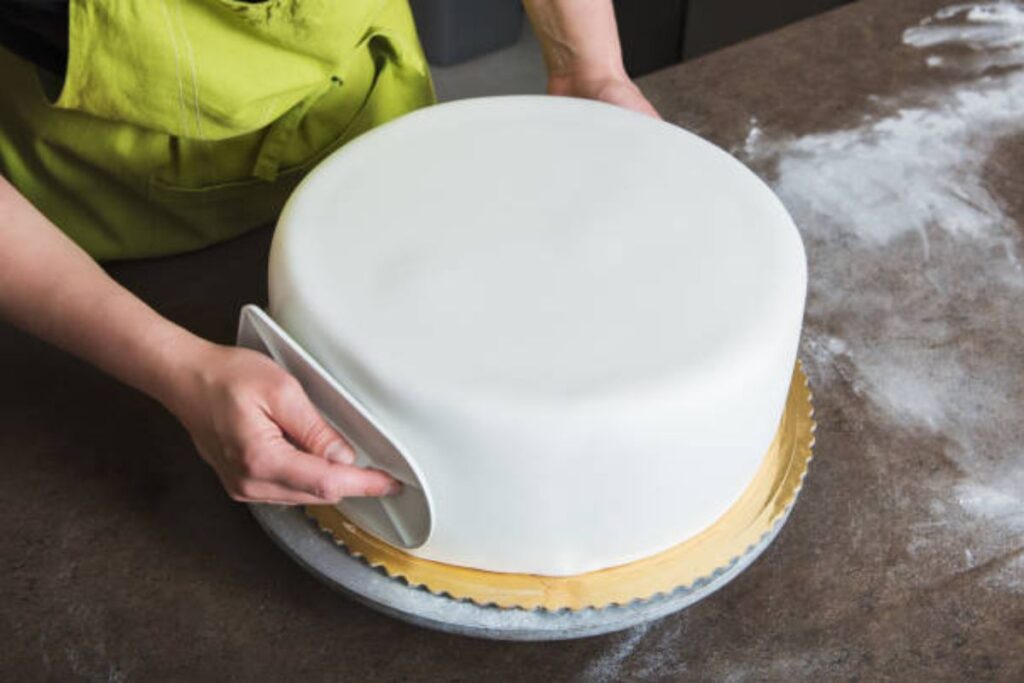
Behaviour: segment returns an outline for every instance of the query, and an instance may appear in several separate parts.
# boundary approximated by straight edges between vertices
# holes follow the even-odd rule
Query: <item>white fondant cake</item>
[[[496,571],[565,576],[633,561],[680,543],[713,523],[752,481],[778,426],[794,364],[804,305],[807,269],[801,239],[781,203],[761,181],[727,153],[678,127],[604,104],[553,96],[475,99],[431,107],[370,132],[329,157],[301,184],[282,214],[272,249],[270,269],[271,315],[359,399],[417,464],[432,494],[433,532],[413,554],[437,561]]]

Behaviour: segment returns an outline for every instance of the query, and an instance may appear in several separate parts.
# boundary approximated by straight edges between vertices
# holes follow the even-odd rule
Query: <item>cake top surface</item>
[[[272,298],[286,296],[316,319],[325,338],[379,385],[464,396],[557,400],[570,396],[603,396],[667,385],[674,376],[713,371],[717,362],[728,363],[739,347],[755,348],[757,336],[804,276],[803,249],[795,229],[780,202],[760,180],[727,153],[676,126],[605,104],[557,97],[499,97],[434,106],[367,133],[327,159],[300,185],[282,214],[272,253]]]

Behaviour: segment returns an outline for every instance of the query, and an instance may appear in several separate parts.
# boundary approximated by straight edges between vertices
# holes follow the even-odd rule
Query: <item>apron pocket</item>
[[[429,77],[417,71],[408,71],[395,65],[382,51],[390,48],[390,41],[374,35],[360,51],[366,61],[360,75],[354,74],[337,89],[332,89],[311,107],[294,132],[295,147],[313,151],[294,163],[282,164],[273,181],[251,176],[265,132],[249,141],[245,159],[248,167],[241,179],[203,184],[170,182],[157,173],[150,177],[149,192],[151,199],[189,220],[205,223],[211,221],[219,225],[218,230],[237,226],[237,232],[273,221],[300,180],[317,164],[348,141],[374,127],[434,101]],[[201,141],[177,141],[197,146],[189,151],[191,165],[209,169],[211,165],[202,163],[203,157],[216,162],[219,146],[237,144],[239,139],[215,142]],[[361,80],[366,84],[354,106],[341,100],[343,88]],[[352,112],[341,129],[328,127],[328,122],[339,120],[339,111],[346,106]]]

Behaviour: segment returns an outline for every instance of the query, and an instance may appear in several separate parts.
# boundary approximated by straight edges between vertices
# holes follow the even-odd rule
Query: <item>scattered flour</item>
[[[740,154],[757,166],[774,168],[773,185],[803,230],[812,264],[809,316],[816,320],[862,319],[843,339],[808,330],[803,353],[813,380],[822,386],[841,378],[876,407],[878,418],[944,438],[942,457],[954,463],[959,473],[956,482],[934,482],[934,495],[951,503],[932,507],[939,520],[920,525],[934,531],[913,541],[912,556],[924,550],[951,549],[950,571],[964,571],[964,553],[971,568],[988,564],[987,582],[1002,589],[1024,592],[1024,429],[1020,425],[1024,378],[1005,362],[964,346],[965,340],[982,339],[975,328],[1000,324],[1024,331],[1024,276],[1018,256],[1020,231],[986,183],[986,165],[1000,141],[1024,132],[1024,5],[1014,1],[949,6],[904,32],[903,43],[929,52],[921,57],[929,67],[961,76],[961,81],[893,98],[875,98],[873,104],[889,114],[867,119],[857,126],[794,138],[773,137],[753,118]],[[995,307],[984,317],[973,318],[969,312],[984,305]],[[919,260],[907,267],[916,240]]]
[[[1024,66],[1024,5],[1002,2],[980,5],[957,5],[942,11],[904,32],[904,42],[912,46],[949,48],[969,46],[973,53],[929,54],[925,58],[930,67],[960,70],[967,64],[980,77],[972,83],[909,96],[914,103],[888,102],[898,108],[894,114],[868,121],[857,127],[783,140],[769,139],[753,117],[741,152],[751,161],[773,156],[778,164],[775,188],[792,212],[814,217],[800,226],[832,239],[837,231],[881,246],[908,232],[918,234],[926,245],[930,231],[941,230],[963,237],[996,239],[1013,265],[1020,269],[1014,250],[1009,248],[1009,220],[983,182],[983,167],[999,139],[1024,131],[1024,75],[1017,71],[997,76],[984,74],[994,59],[1003,65]]]
[[[619,636],[619,640],[600,656],[590,661],[582,676],[583,680],[597,683],[614,682],[620,680],[622,675],[622,669],[630,656],[651,629],[653,623],[649,622],[634,627]]]
[[[666,620],[641,625],[633,628],[621,635],[619,640],[602,656],[592,661],[581,675],[580,680],[590,683],[617,683],[624,680],[663,680],[676,678],[686,671],[685,663],[678,661],[676,654],[685,646],[683,623],[677,620]],[[643,650],[639,651],[640,644],[644,645]]]
[[[811,269],[808,320],[832,322],[832,334],[808,328],[801,353],[816,390],[843,383],[874,407],[873,419],[938,438],[940,453],[875,453],[883,468],[910,455],[938,458],[954,464],[956,475],[922,473],[919,485],[934,498],[913,526],[914,536],[907,549],[912,562],[931,562],[939,577],[974,571],[993,590],[1024,594],[1024,392],[1024,370],[962,343],[981,338],[975,328],[1003,324],[1024,334],[1024,276],[1018,256],[1021,232],[985,182],[985,165],[1001,140],[1024,132],[1024,9],[1016,1],[952,5],[904,32],[904,44],[921,49],[924,64],[962,78],[956,82],[892,98],[870,97],[872,108],[889,114],[866,119],[857,126],[798,137],[774,136],[754,117],[736,155],[760,169],[775,169],[770,182],[800,226],[807,244]],[[584,680],[605,681],[630,677],[678,675],[680,663],[667,664],[660,654],[683,646],[680,620],[631,630],[581,675]],[[983,304],[1003,306],[975,319],[969,312]],[[878,492],[899,499],[900,491]]]
[[[1024,111],[1024,87],[1007,88],[995,81],[978,89],[949,92],[920,106],[901,109],[894,114],[853,129],[828,132],[788,141],[778,159],[776,191],[793,210],[818,217],[806,228],[848,234],[881,246],[905,233],[914,232],[927,244],[929,231],[939,229],[967,237],[1000,234],[1003,238],[1006,219],[999,205],[981,181],[982,168],[998,139],[1021,129],[1020,111]]]
[[[744,142],[743,151],[746,157],[753,157],[757,155],[762,141],[763,132],[756,117],[752,116],[749,121],[748,132]]]
[[[810,371],[816,373],[815,384],[821,384],[830,383],[837,374],[843,375],[845,379],[850,380],[849,376],[844,373],[839,360],[844,357],[849,357],[851,353],[848,345],[842,339],[822,334],[821,335],[809,336],[805,339],[802,357],[804,363]]]
[[[950,48],[955,54],[955,59],[933,54],[925,59],[929,67],[947,69],[963,73],[979,73],[1016,67],[1024,64],[1024,13],[1016,3],[998,2],[981,5],[955,5],[937,13],[904,32],[903,39],[906,44],[921,48]]]
[[[940,10],[932,17],[925,18],[918,26],[907,29],[903,35],[904,43],[921,48],[943,45],[962,45],[977,51],[993,52],[1002,49],[1012,49],[1024,47],[1024,13],[1015,2],[993,2],[982,4],[958,4]],[[950,20],[961,20],[956,24],[945,23]]]

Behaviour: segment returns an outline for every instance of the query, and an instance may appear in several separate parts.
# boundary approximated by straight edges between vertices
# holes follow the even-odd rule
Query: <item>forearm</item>
[[[174,375],[188,354],[198,351],[205,343],[182,328],[163,318],[107,275],[91,258],[60,231],[5,180],[0,177],[0,318],[95,365],[124,382],[164,402],[170,401]]]
[[[117,283],[0,176],[0,318],[86,360],[163,403],[184,423],[201,455],[213,467],[230,495],[238,500],[296,504],[334,504],[344,496],[391,495],[400,492],[401,486],[382,471],[354,467],[355,452],[321,417],[296,380],[262,354],[207,342],[165,319]]]
[[[524,0],[524,5],[542,48],[549,75],[553,82],[569,78],[625,78],[614,12],[611,0]]]

